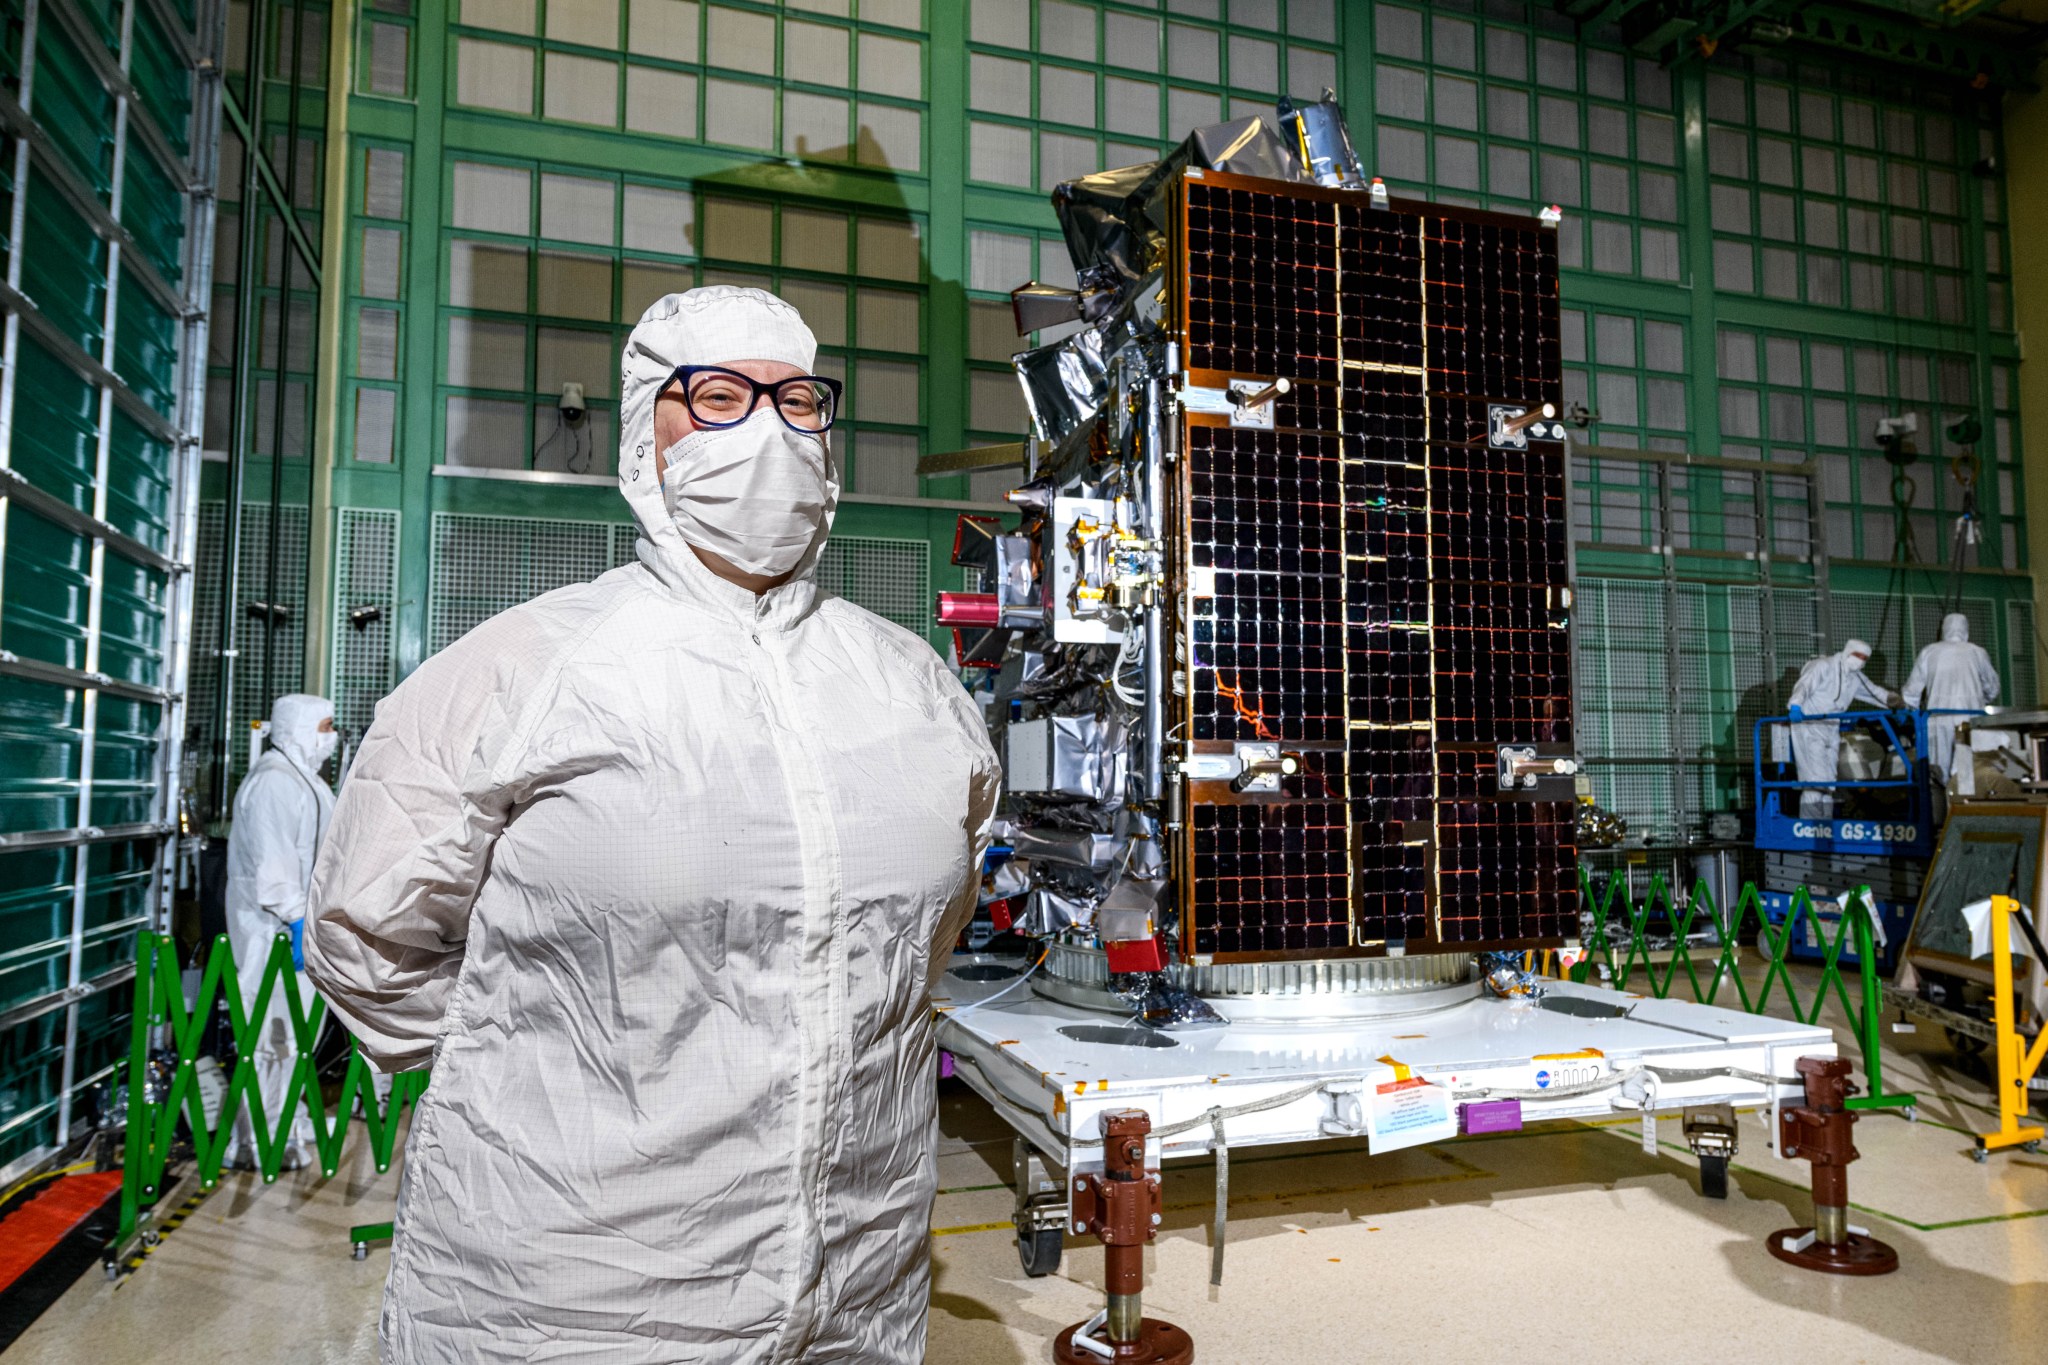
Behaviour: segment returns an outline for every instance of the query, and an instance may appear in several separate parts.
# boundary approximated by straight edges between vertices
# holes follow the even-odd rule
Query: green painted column
[[[439,225],[442,218],[443,156],[443,111],[447,92],[449,0],[421,0],[420,20],[415,29],[415,135],[409,163],[409,206],[403,293],[406,302],[401,369],[405,394],[398,434],[403,515],[400,532],[397,650],[397,678],[407,677],[425,658],[432,544],[432,472],[435,459],[435,383],[440,351],[439,309],[443,273]]]

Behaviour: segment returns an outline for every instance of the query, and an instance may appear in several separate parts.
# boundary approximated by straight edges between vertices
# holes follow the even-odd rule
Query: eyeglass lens
[[[712,371],[691,375],[684,396],[694,421],[707,426],[729,425],[746,419],[753,412],[758,388],[769,388],[775,408],[789,426],[802,431],[823,431],[832,424],[834,400],[828,386],[806,376],[787,379],[770,386],[760,385],[736,373]]]

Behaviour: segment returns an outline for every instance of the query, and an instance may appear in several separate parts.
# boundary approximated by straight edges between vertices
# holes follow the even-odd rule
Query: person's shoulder
[[[517,712],[520,703],[573,656],[578,646],[635,595],[631,581],[617,582],[624,571],[613,571],[594,581],[568,585],[493,614],[424,660],[376,709],[379,721],[410,711],[419,719],[439,718],[450,721],[490,696],[504,712]]]
[[[914,632],[845,598],[821,595],[815,613],[823,624],[867,640],[877,646],[886,665],[892,665],[920,681],[929,682],[935,673],[943,671],[939,657],[926,640]]]

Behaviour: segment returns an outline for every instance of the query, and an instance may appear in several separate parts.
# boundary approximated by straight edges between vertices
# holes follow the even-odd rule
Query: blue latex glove
[[[1804,718],[1804,713],[1802,707],[1795,705],[1789,707],[1789,715],[1794,720],[1800,720]]]
[[[303,971],[305,966],[303,941],[304,919],[290,923],[289,929],[291,940],[291,957],[294,971]]]

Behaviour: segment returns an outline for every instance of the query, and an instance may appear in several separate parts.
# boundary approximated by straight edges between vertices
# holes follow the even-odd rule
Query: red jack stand
[[[1105,1171],[1073,1177],[1071,1231],[1093,1233],[1104,1243],[1107,1307],[1088,1321],[1065,1328],[1055,1340],[1055,1360],[1061,1365],[1189,1365],[1194,1359],[1193,1341],[1183,1329],[1142,1315],[1143,1251],[1162,1219],[1161,1182],[1145,1165],[1149,1118],[1143,1111],[1128,1110],[1102,1115]]]
[[[1806,1104],[1780,1111],[1779,1155],[1811,1162],[1815,1226],[1777,1231],[1767,1239],[1767,1249],[1776,1258],[1798,1267],[1835,1274],[1866,1276],[1889,1273],[1899,1268],[1896,1250],[1847,1223],[1846,1167],[1860,1156],[1852,1142],[1856,1114],[1844,1108],[1847,1097],[1856,1087],[1849,1079],[1852,1064],[1845,1059],[1802,1057],[1795,1064],[1806,1091]]]

